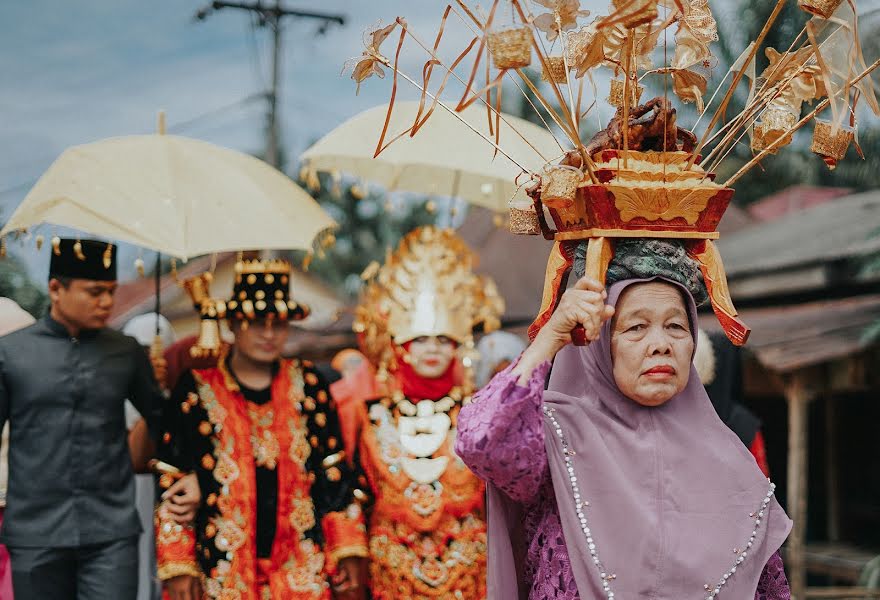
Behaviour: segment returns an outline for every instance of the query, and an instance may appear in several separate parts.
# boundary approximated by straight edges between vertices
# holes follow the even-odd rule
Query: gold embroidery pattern
[[[315,508],[311,497],[299,497],[293,499],[289,519],[292,527],[301,535],[313,528],[316,524],[315,513]]]
[[[468,517],[458,527],[454,527],[456,535],[451,542],[446,542],[448,531],[426,534],[408,544],[401,543],[397,538],[399,533],[390,531],[385,534],[373,535],[370,540],[371,563],[370,568],[377,599],[383,600],[389,598],[485,598],[485,571],[486,541],[484,524],[478,520]]]
[[[272,470],[276,468],[278,456],[280,452],[280,446],[271,429],[274,423],[274,413],[270,404],[265,406],[254,406],[249,404],[248,411],[251,423],[251,442],[256,465]]]
[[[330,586],[323,575],[325,558],[323,554],[317,547],[312,540],[305,539],[300,542],[300,548],[303,555],[303,560],[299,562],[291,558],[283,567],[287,571],[286,578],[289,589],[294,592],[309,592],[317,596]]]

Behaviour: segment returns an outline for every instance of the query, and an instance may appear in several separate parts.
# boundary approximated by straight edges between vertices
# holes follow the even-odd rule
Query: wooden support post
[[[794,523],[787,544],[787,563],[793,600],[805,600],[806,587],[805,541],[807,520],[808,444],[809,404],[811,396],[807,386],[806,373],[800,371],[793,374],[787,383],[785,393],[788,406],[788,462],[787,485],[787,513]]]
[[[825,407],[825,456],[826,486],[827,495],[826,499],[827,511],[827,537],[829,542],[838,542],[840,538],[840,494],[838,470],[839,466],[838,462],[837,409],[833,394],[829,392],[824,395]]]

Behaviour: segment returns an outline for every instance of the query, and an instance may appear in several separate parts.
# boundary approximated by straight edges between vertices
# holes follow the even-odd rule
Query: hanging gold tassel
[[[60,245],[61,241],[59,236],[52,236],[51,242],[53,250],[53,254],[56,256],[60,256],[61,252],[60,251]]]
[[[44,243],[44,236],[42,235],[37,235],[35,239],[36,248],[39,252],[40,251]]]
[[[143,259],[139,256],[135,261],[135,267],[140,278],[145,276],[145,268]]]

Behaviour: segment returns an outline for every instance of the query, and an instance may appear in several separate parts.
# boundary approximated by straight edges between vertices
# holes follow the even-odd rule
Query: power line
[[[259,26],[268,26],[272,32],[271,86],[266,96],[268,101],[267,128],[267,140],[265,156],[266,162],[276,167],[280,167],[279,153],[278,114],[278,95],[282,34],[282,22],[285,17],[289,17],[318,20],[321,24],[317,33],[324,33],[331,24],[345,25],[345,19],[343,15],[304,10],[285,9],[281,5],[281,0],[275,0],[271,3],[258,0],[251,2],[236,2],[221,0],[216,0],[196,11],[194,20],[202,21],[215,12],[225,8],[232,8],[246,11]]]

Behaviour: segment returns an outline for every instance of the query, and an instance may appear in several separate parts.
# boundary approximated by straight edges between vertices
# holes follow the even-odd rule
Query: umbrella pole
[[[161,299],[160,295],[161,285],[161,253],[157,252],[154,277],[155,279],[155,303],[154,310],[156,317],[155,335],[153,343],[151,347],[151,355],[155,357],[163,355],[163,346],[161,336],[161,327],[160,323],[161,315]]]

